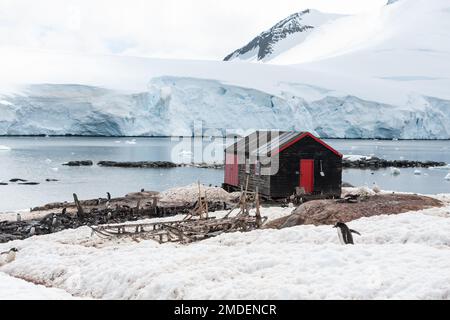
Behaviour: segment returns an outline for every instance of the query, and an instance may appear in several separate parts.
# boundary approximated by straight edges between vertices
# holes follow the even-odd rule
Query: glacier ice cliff
[[[0,135],[67,135],[140,136],[191,136],[194,130],[194,123],[201,124],[206,135],[224,135],[226,129],[244,130],[259,129],[301,130],[309,131],[328,138],[450,139],[450,101],[431,97],[421,96],[412,100],[410,105],[399,106],[364,100],[352,95],[337,95],[322,88],[309,86],[303,95],[297,84],[283,83],[281,93],[276,95],[252,89],[227,84],[214,80],[164,76],[152,79],[146,92],[128,93],[92,86],[68,84],[36,84],[23,87],[16,93],[0,94]]]

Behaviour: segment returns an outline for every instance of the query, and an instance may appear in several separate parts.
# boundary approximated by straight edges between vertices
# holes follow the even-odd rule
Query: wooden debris
[[[258,191],[254,192],[248,192],[248,178],[245,188],[241,188],[241,196],[238,204],[234,207],[222,218],[209,217],[208,212],[208,203],[206,195],[202,196],[199,183],[199,194],[197,203],[191,211],[181,220],[165,222],[126,224],[103,225],[92,227],[93,232],[103,237],[129,237],[136,241],[141,240],[150,239],[162,243],[170,242],[189,243],[213,237],[226,232],[234,232],[238,231],[245,232],[258,229],[262,226],[268,217],[261,217],[260,208],[260,203]],[[255,216],[250,216],[250,207],[253,203],[256,208],[256,212]],[[239,209],[239,212],[233,216],[231,214],[235,209]]]
[[[77,214],[78,218],[83,219],[85,215],[82,207],[80,203],[76,194],[74,193],[73,195],[74,201],[76,205],[77,209]]]

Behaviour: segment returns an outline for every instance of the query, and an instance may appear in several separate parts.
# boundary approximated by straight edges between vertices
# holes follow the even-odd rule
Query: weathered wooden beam
[[[76,194],[74,193],[73,195],[74,201],[76,205],[77,209],[77,217],[84,220],[85,214],[82,207],[80,202]]]

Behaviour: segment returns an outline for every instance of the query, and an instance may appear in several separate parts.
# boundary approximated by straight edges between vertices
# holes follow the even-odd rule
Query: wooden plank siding
[[[255,168],[256,166],[253,160],[250,166],[250,174],[247,176],[249,177],[248,190],[253,191],[257,188],[255,187],[258,186],[260,194],[270,196],[270,183],[271,175],[255,175]],[[239,175],[238,173],[240,184],[245,187],[247,177],[246,170],[246,164],[239,164]]]
[[[239,157],[239,161],[237,167],[237,176],[238,184],[244,186],[248,175],[249,180],[248,189],[253,192],[258,185],[259,193],[268,198],[285,198],[295,193],[296,187],[300,187],[300,163],[301,159],[312,159],[314,162],[314,175],[313,194],[325,197],[340,197],[342,181],[342,161],[341,154],[335,150],[331,149],[322,141],[312,136],[308,133],[303,133],[299,132],[297,137],[290,132],[283,136],[283,139],[288,139],[293,136],[292,140],[288,140],[280,145],[280,152],[274,151],[271,157],[271,174],[267,176],[267,166],[261,165],[261,175],[255,172],[257,159],[264,156],[260,151],[254,152],[258,148],[265,144],[267,140],[259,141],[261,133],[254,133],[244,138],[241,142],[241,148],[234,148],[230,147],[225,150],[226,169],[224,186],[236,186],[235,179],[231,178],[230,164],[235,161],[232,161],[233,155]],[[248,159],[250,166],[250,173],[246,174],[246,165],[243,159]],[[322,161],[322,169],[325,175],[320,175]],[[268,140],[272,140],[270,136]]]
[[[271,183],[271,193],[272,197],[285,197],[294,193],[295,188],[299,186],[300,176],[300,159],[314,159],[314,193],[321,193],[325,195],[339,197],[341,192],[342,176],[342,159],[327,148],[309,137],[306,137],[279,153],[279,171],[276,175],[272,176]],[[323,178],[320,174],[320,160],[322,160],[322,165],[325,175]]]

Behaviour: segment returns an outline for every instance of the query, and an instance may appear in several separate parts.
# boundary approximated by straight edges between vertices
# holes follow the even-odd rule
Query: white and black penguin
[[[21,222],[22,220],[21,214],[19,213],[17,213],[16,218],[17,222]]]
[[[16,252],[18,252],[18,249],[14,248],[11,248],[9,251],[3,252],[0,253],[0,266],[2,266],[15,260],[16,256]]]
[[[346,224],[341,222],[337,222],[333,227],[333,228],[337,228],[339,238],[341,243],[344,244],[354,244],[352,233],[356,234],[361,235],[359,232],[348,228]]]
[[[29,235],[31,236],[35,235],[36,231],[36,230],[35,226],[32,226],[29,231]]]
[[[55,226],[57,223],[57,215],[55,214],[53,214],[52,219],[52,226]]]

